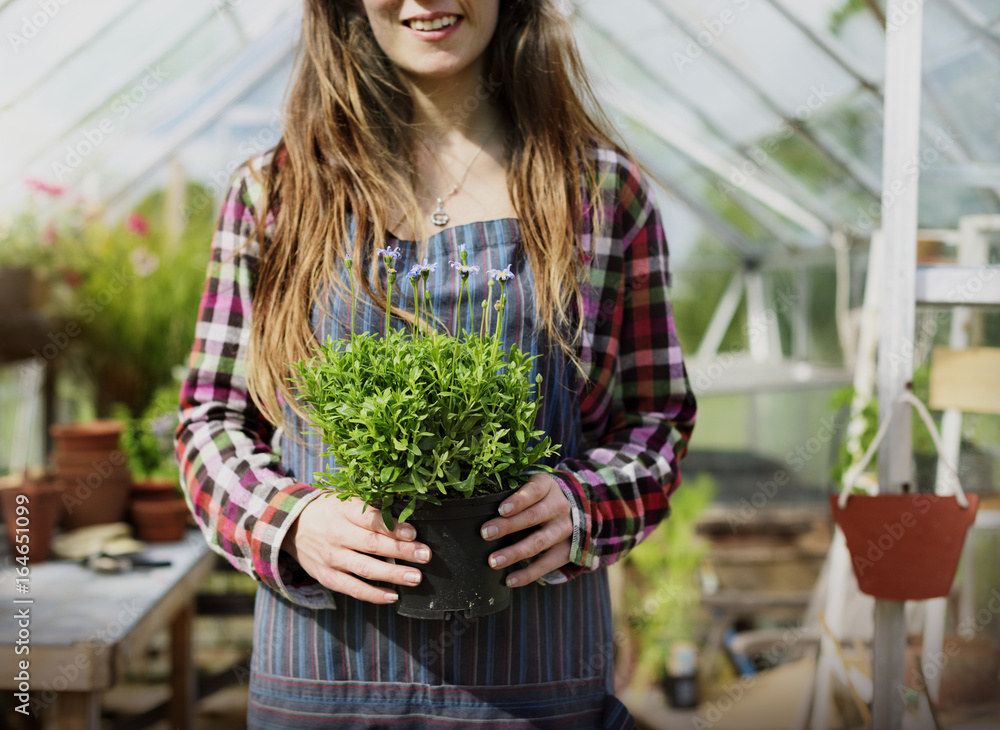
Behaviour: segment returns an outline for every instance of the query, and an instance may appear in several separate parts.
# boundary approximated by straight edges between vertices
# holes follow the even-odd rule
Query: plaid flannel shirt
[[[595,194],[602,212],[599,231],[588,212],[579,246],[589,274],[583,284],[585,328],[578,352],[588,378],[579,397],[585,449],[558,464],[554,475],[571,503],[573,530],[570,564],[562,568],[563,579],[613,563],[641,541],[669,512],[670,496],[680,483],[679,460],[684,454],[695,422],[696,404],[687,377],[668,299],[668,249],[660,217],[649,189],[632,162],[611,149],[595,149],[602,175],[599,189],[585,192],[587,201]],[[249,398],[246,385],[246,359],[257,246],[250,241],[260,189],[244,166],[234,174],[222,205],[213,242],[208,277],[201,304],[189,372],[181,391],[181,419],[175,448],[189,505],[211,547],[237,568],[291,600],[314,607],[329,606],[328,593],[312,580],[292,580],[303,573],[279,547],[300,511],[323,491],[289,477],[275,447],[276,429],[262,417]],[[249,163],[261,167],[263,157]]]

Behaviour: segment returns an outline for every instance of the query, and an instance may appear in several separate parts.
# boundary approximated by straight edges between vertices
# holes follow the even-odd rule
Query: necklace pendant
[[[437,208],[431,215],[431,219],[432,223],[439,227],[443,227],[447,225],[451,217],[444,211],[443,205],[443,201],[441,198],[437,198]]]

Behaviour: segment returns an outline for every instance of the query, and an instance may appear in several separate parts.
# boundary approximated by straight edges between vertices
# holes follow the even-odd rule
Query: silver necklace
[[[449,199],[455,195],[464,183],[470,172],[473,165],[483,151],[487,143],[491,140],[499,125],[499,120],[481,145],[469,164],[460,180],[451,189],[445,196],[436,198],[437,206],[430,217],[433,224],[439,227],[444,227],[450,222],[450,216],[444,209],[444,205]]]

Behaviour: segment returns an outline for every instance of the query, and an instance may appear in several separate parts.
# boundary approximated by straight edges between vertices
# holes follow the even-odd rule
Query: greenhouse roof
[[[581,0],[566,4],[599,93],[635,153],[670,191],[663,199],[675,256],[691,256],[699,242],[725,244],[711,249],[731,266],[740,260],[750,264],[827,245],[836,229],[865,239],[877,224],[881,194],[884,21],[890,34],[906,17],[884,19],[877,0],[615,0]],[[179,162],[186,174],[221,189],[233,167],[253,152],[273,146],[280,133],[280,103],[291,71],[301,3],[276,0],[188,0],[107,0],[98,4],[32,0],[0,0],[4,71],[0,97],[0,150],[7,172],[0,180],[0,211],[18,208],[27,194],[25,178],[43,179],[122,206],[162,182],[172,162]],[[953,229],[963,214],[1000,212],[1000,8],[993,0],[930,0],[925,9],[921,155],[912,164],[921,174],[920,225]]]

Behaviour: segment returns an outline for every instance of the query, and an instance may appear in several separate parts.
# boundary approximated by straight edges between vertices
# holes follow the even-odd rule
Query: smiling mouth
[[[413,29],[419,31],[427,32],[445,29],[454,25],[462,18],[458,15],[447,15],[430,20],[413,19],[404,21],[404,24]]]

